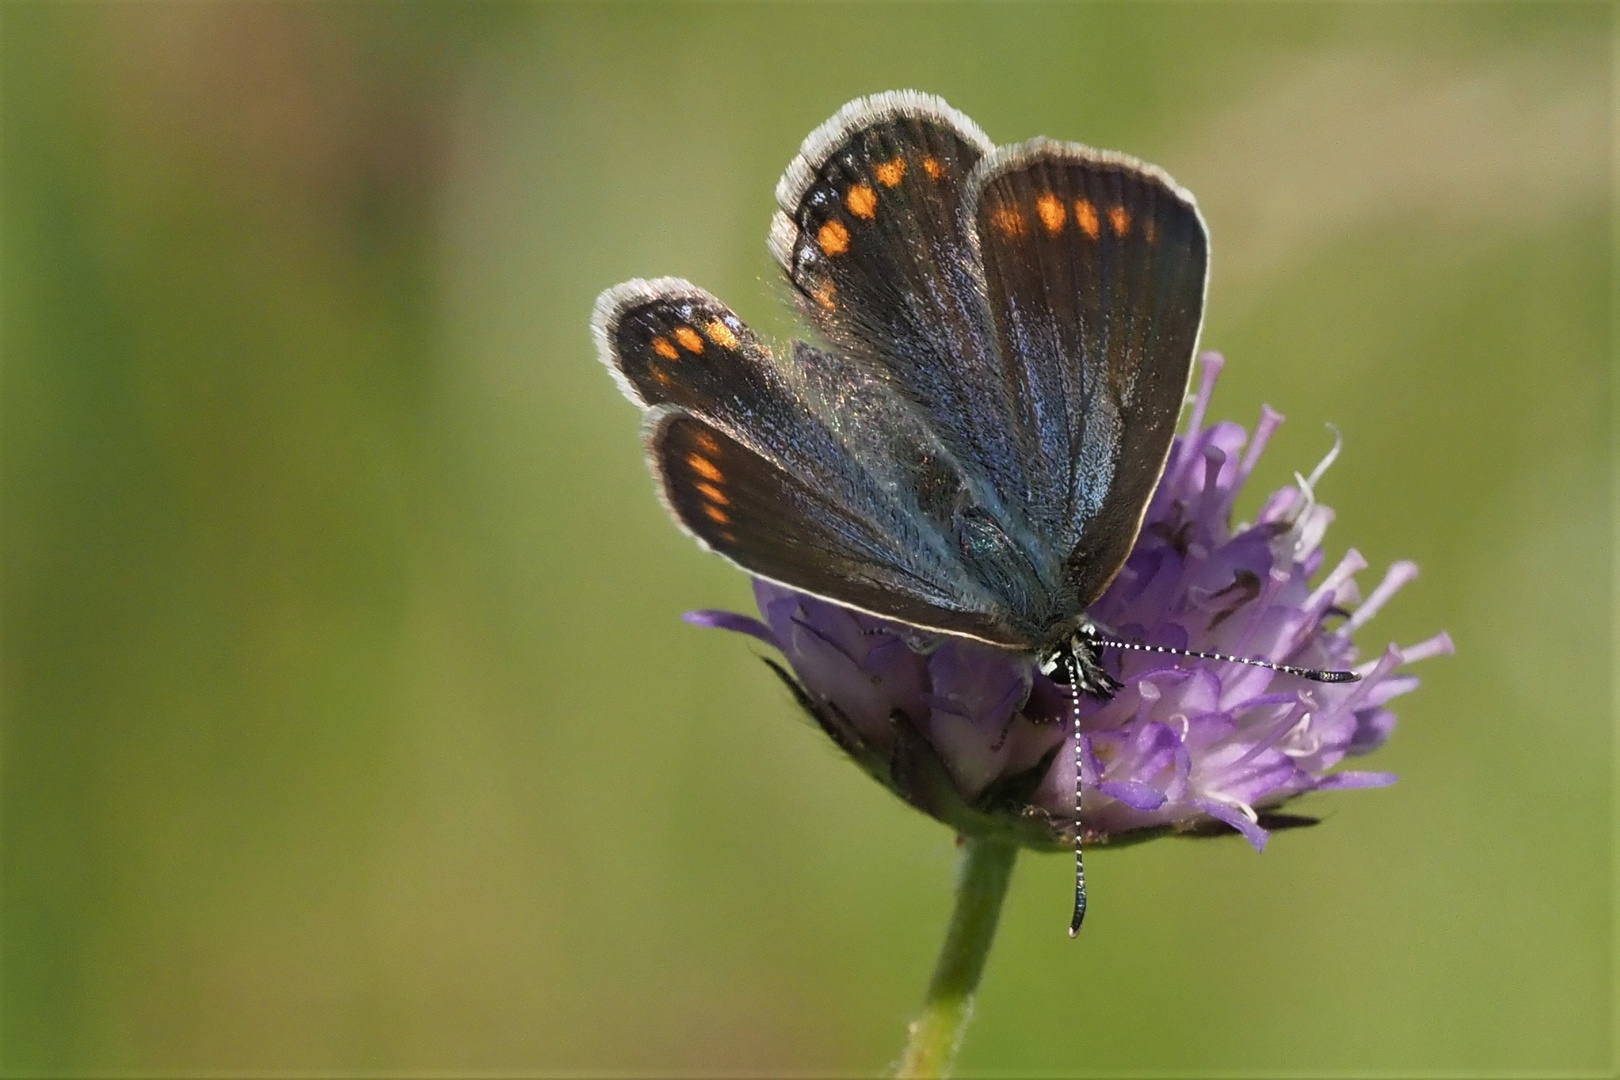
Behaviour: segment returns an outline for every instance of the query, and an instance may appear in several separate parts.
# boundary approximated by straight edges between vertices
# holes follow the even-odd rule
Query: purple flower
[[[1368,564],[1353,548],[1314,586],[1309,582],[1323,566],[1322,540],[1333,512],[1314,498],[1314,487],[1338,448],[1308,477],[1272,493],[1253,524],[1231,526],[1232,504],[1282,417],[1267,407],[1252,437],[1236,423],[1202,424],[1223,359],[1206,352],[1186,436],[1178,437],[1132,553],[1119,576],[1087,614],[1125,639],[1316,668],[1353,668],[1363,676],[1357,683],[1329,684],[1235,663],[1108,649],[1106,662],[1124,686],[1112,700],[1081,699],[1083,798],[1078,825],[1088,843],[1142,839],[1168,832],[1239,831],[1259,850],[1273,828],[1309,821],[1276,813],[1285,803],[1307,792],[1388,785],[1396,778],[1385,772],[1330,770],[1383,744],[1395,725],[1387,703],[1419,685],[1403,665],[1453,650],[1446,633],[1359,664],[1352,636],[1418,571],[1411,562],[1397,562],[1364,600],[1353,577]],[[906,801],[967,835],[1004,834],[1036,849],[1069,848],[1076,832],[1073,727],[1069,693],[1037,672],[1032,657],[897,624],[756,579],[760,620],[728,612],[690,612],[688,622],[748,633],[782,652],[792,673],[772,662],[802,704],[853,760]]]

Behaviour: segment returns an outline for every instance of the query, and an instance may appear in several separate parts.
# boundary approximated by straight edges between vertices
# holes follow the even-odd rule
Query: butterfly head
[[[1103,639],[1101,630],[1088,619],[1083,619],[1067,638],[1037,654],[1037,669],[1053,682],[1070,687],[1079,693],[1105,701],[1111,699],[1124,685],[1109,673],[1102,664],[1100,650]]]

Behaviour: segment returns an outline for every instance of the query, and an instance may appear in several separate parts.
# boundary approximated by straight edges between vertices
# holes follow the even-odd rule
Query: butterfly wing
[[[1192,198],[1159,170],[1120,155],[1039,139],[998,150],[981,160],[969,180],[966,207],[983,269],[996,344],[1031,479],[1023,512],[1065,555],[1065,573],[1077,614],[1102,592],[1127,557],[1165,463],[1187,387],[1203,311],[1208,261],[1207,232]]]
[[[1016,647],[1026,636],[1006,621],[1006,605],[965,570],[957,537],[935,523],[949,522],[966,499],[964,477],[914,408],[872,372],[838,355],[797,343],[788,364],[777,359],[739,318],[710,294],[678,278],[628,282],[602,293],[592,323],[600,354],[626,395],[648,412],[645,434],[649,462],[670,512],[700,542],[754,574],[855,607],[920,626]]]
[[[804,313],[836,351],[888,377],[901,395],[916,403],[947,450],[984,476],[978,499],[994,505],[1000,492],[1020,490],[1026,483],[1019,452],[1003,419],[1007,412],[1006,389],[996,365],[984,297],[985,286],[962,209],[967,177],[993,146],[974,122],[938,98],[908,90],[854,100],[810,134],[779,182],[769,246],[800,298]]]
[[[782,366],[746,324],[713,295],[679,278],[629,281],[602,293],[591,321],[599,355],[615,376],[622,392],[645,410],[667,404],[704,416],[729,431],[747,432],[760,451],[802,459],[803,467],[815,469],[826,437],[811,424],[808,408]]]
[[[992,615],[990,597],[939,585],[913,550],[901,548],[904,538],[890,534],[841,503],[701,419],[674,408],[650,412],[645,437],[649,459],[667,507],[678,521],[706,546],[757,575],[885,617],[1016,648],[1023,644]]]

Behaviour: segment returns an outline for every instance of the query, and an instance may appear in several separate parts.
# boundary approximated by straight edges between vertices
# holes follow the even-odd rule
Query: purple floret
[[[1332,685],[1235,663],[1108,649],[1105,662],[1125,685],[1111,701],[1081,698],[1083,798],[1079,825],[1088,843],[1145,838],[1167,831],[1199,833],[1231,827],[1262,849],[1281,805],[1307,792],[1388,785],[1391,773],[1331,769],[1382,744],[1395,726],[1387,702],[1419,685],[1401,666],[1453,650],[1445,633],[1358,665],[1352,636],[1418,570],[1398,561],[1363,601],[1353,578],[1367,563],[1353,548],[1313,587],[1309,581],[1323,566],[1322,538],[1334,514],[1314,498],[1313,487],[1333,455],[1313,475],[1270,495],[1254,524],[1231,528],[1232,505],[1282,416],[1265,408],[1252,440],[1237,423],[1202,424],[1223,360],[1206,352],[1186,436],[1177,438],[1138,539],[1121,573],[1087,614],[1119,636],[1152,644],[1239,655],[1312,668],[1355,668],[1359,681]],[[906,627],[757,579],[755,595],[764,622],[729,612],[691,612],[686,621],[752,635],[778,649],[789,665],[794,693],[832,738],[872,775],[907,801],[966,834],[1004,833],[1034,848],[1069,847],[1075,837],[1073,736],[1069,693],[1038,673],[1030,656]]]

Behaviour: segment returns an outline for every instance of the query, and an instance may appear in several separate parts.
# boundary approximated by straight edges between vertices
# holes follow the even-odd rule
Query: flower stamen
[[[1403,560],[1391,565],[1380,583],[1362,603],[1340,629],[1339,633],[1347,636],[1353,633],[1374,616],[1391,597],[1420,575],[1415,563]]]

